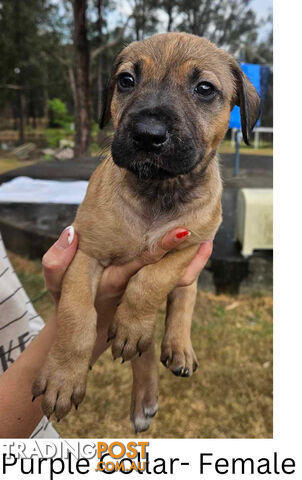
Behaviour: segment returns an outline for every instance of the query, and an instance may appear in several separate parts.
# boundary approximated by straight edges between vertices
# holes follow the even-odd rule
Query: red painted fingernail
[[[74,228],[73,226],[69,226],[64,229],[56,243],[57,246],[64,249],[69,247],[73,241],[74,237]]]
[[[190,235],[191,233],[191,232],[187,230],[183,230],[185,231],[182,231],[176,234],[176,238],[180,239]]]
[[[67,236],[68,244],[71,245],[72,241],[73,243],[74,235],[74,228],[75,227],[71,226],[69,227],[68,228],[68,232]]]

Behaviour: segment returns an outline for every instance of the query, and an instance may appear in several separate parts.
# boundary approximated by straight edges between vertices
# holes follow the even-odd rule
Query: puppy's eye
[[[206,99],[208,99],[213,98],[216,94],[217,92],[215,87],[209,82],[204,81],[202,82],[201,82],[196,86],[194,91],[200,96]]]
[[[127,73],[121,73],[118,78],[118,87],[119,87],[121,91],[125,91],[133,89],[135,85],[134,77],[131,74]]]

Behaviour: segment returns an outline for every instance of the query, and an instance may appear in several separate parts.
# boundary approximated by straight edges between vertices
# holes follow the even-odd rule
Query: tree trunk
[[[196,35],[198,34],[197,17],[197,10],[195,9],[193,9],[193,18],[192,33]]]
[[[167,32],[171,32],[172,31],[173,17],[173,7],[170,7],[167,9],[168,19]]]
[[[91,136],[90,100],[89,75],[89,48],[87,36],[86,19],[87,0],[73,0],[74,24],[74,38],[75,60],[75,81],[76,85],[75,120],[75,147],[74,152],[75,156],[84,156],[89,155],[89,151]]]
[[[43,111],[43,118],[46,119],[47,125],[48,123],[48,119],[49,107],[48,102],[49,100],[48,87],[45,87],[43,91],[44,102]]]
[[[24,115],[25,109],[25,97],[23,91],[20,89],[18,92],[19,121],[19,142],[22,146],[25,140],[24,125],[24,121],[25,113]]]
[[[25,116],[25,95],[23,89],[24,81],[24,74],[23,69],[19,70],[17,79],[17,83],[19,87],[17,94],[17,105],[19,121],[18,130],[19,128],[19,143],[23,145],[25,138],[24,130]],[[15,42],[18,48],[20,57],[19,61],[21,62],[24,61],[24,54],[22,41],[21,34],[20,6],[20,0],[15,0],[14,4],[15,16]]]
[[[135,29],[136,35],[136,41],[140,41],[140,31],[138,26],[137,25],[136,23]],[[137,22],[137,20],[135,21]]]
[[[16,102],[14,102],[11,107],[12,108],[13,124],[13,129],[16,130],[17,130],[17,123],[18,123],[17,121],[18,117],[17,110]]]
[[[99,56],[98,61],[98,80],[97,84],[98,92],[98,118],[100,118],[103,106],[102,104],[103,102],[103,57],[102,52]],[[98,14],[98,24],[99,42],[99,46],[101,46],[103,42],[103,33],[102,29],[103,17],[103,0],[98,0],[97,6]]]

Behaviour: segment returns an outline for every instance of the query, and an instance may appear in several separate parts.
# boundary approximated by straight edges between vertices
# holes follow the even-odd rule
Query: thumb
[[[68,226],[61,234],[59,238],[45,254],[42,260],[43,269],[46,287],[52,292],[58,292],[60,289],[62,278],[73,258],[77,249],[78,239],[73,226]]]

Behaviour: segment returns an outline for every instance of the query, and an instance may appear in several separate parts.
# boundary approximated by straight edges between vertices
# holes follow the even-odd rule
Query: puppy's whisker
[[[101,143],[99,147],[99,150],[98,155],[104,154],[106,149],[107,150],[110,146],[111,147],[112,142],[114,137],[114,134],[111,134],[109,135],[101,141]]]
[[[184,139],[182,139],[178,136],[177,135],[172,133],[171,136],[177,139],[179,142],[184,143],[186,143],[182,140]]]

